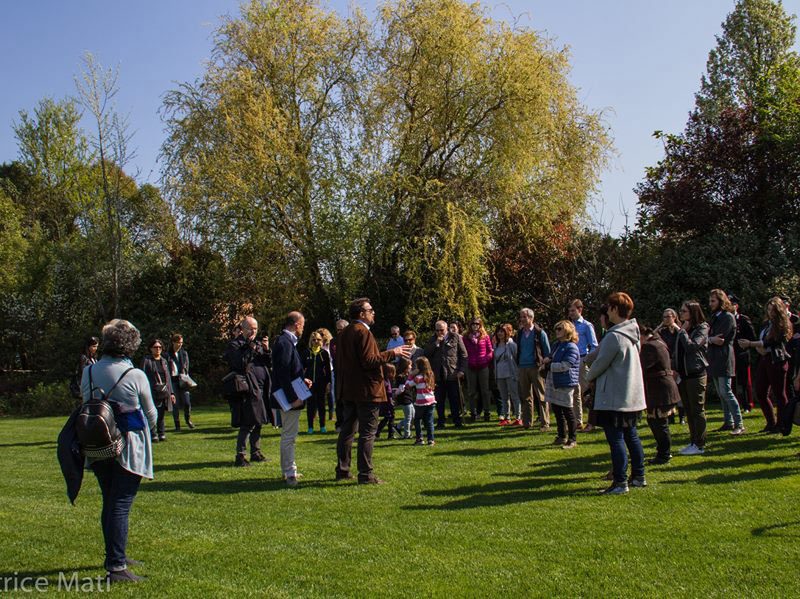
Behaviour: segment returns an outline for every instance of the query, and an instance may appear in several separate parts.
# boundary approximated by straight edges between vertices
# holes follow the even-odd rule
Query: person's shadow
[[[72,579],[74,574],[77,574],[79,579],[84,578],[91,577],[95,578],[99,575],[104,575],[105,571],[100,563],[95,565],[73,566],[67,566],[56,569],[32,571],[4,571],[0,572],[0,580],[9,580],[9,585],[13,584],[14,580],[20,581],[25,578],[34,579],[46,578],[51,585],[58,584],[60,574],[67,580]]]

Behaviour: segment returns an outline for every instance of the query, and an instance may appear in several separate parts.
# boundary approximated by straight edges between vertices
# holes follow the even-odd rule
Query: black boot
[[[236,467],[247,467],[251,466],[250,462],[246,459],[244,454],[237,454],[236,457],[234,465]]]

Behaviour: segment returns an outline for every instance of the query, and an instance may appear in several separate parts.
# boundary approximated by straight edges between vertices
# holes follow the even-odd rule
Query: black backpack
[[[116,458],[122,452],[123,437],[116,423],[114,406],[108,399],[113,391],[132,368],[126,370],[107,393],[93,385],[91,367],[89,366],[90,399],[82,405],[75,421],[75,430],[83,455],[90,458],[101,459]],[[95,398],[94,390],[99,391],[99,395]]]

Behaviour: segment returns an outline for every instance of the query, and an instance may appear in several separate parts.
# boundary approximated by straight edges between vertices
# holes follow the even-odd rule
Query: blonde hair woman
[[[557,340],[552,349],[551,356],[544,359],[544,363],[549,366],[549,372],[546,379],[545,388],[545,401],[551,405],[556,418],[558,434],[554,442],[555,445],[560,445],[565,449],[571,449],[577,446],[576,435],[577,421],[573,406],[579,384],[580,354],[577,344],[578,334],[573,323],[568,320],[563,320],[556,323],[555,330]]]

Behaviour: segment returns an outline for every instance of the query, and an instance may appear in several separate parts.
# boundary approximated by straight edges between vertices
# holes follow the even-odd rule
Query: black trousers
[[[455,425],[459,427],[462,423],[461,410],[460,391],[459,382],[456,380],[448,380],[441,383],[437,383],[434,392],[436,400],[437,420],[437,426],[444,427],[446,420],[445,411],[446,403],[449,403],[451,416]]]
[[[257,424],[250,426],[240,426],[238,436],[237,434],[236,453],[244,456],[246,453],[248,438],[250,445],[250,453],[253,455],[259,452],[261,448],[260,444],[262,424]]]
[[[314,391],[312,386],[312,395],[308,398],[306,407],[307,411],[308,428],[313,428],[315,417],[318,413],[319,417],[320,427],[326,427],[326,405],[327,399],[324,387],[321,392],[319,391]]]
[[[361,403],[343,402],[342,409],[343,418],[340,424],[340,431],[337,442],[337,462],[336,473],[340,476],[350,473],[352,454],[352,444],[357,430],[359,435],[357,449],[357,457],[358,477],[359,481],[366,481],[374,479],[372,459],[373,448],[378,422],[379,404],[363,402]]]
[[[657,448],[657,457],[666,460],[670,459],[671,455],[671,436],[668,418],[652,418],[648,417],[647,421],[651,431],[655,439]]]
[[[177,383],[178,379],[172,379],[173,383],[173,389],[178,389],[175,393],[176,401],[172,409],[175,430],[180,430],[180,407],[182,407],[187,425],[191,419],[191,399],[189,391],[180,390],[179,384]]]
[[[388,425],[389,430],[388,435],[389,438],[393,438],[395,434],[394,423],[395,419],[394,410],[393,408],[390,413],[382,418],[379,423],[376,432],[376,438],[380,436],[380,434],[384,428]]]
[[[555,415],[558,433],[558,437],[562,439],[566,439],[571,442],[576,440],[576,429],[577,423],[575,413],[571,407],[567,407],[555,404],[551,404],[551,409]]]

